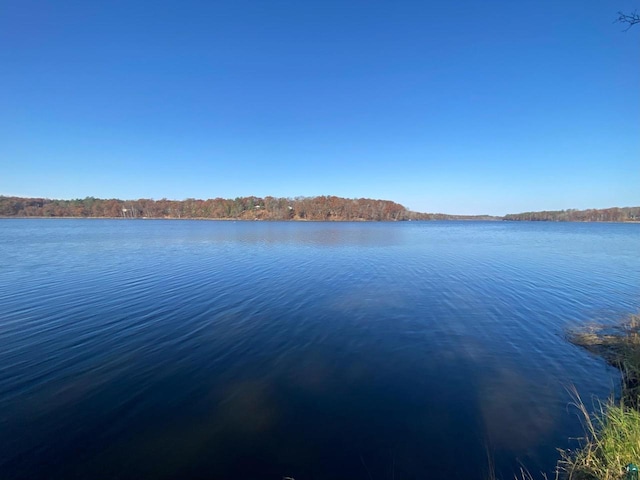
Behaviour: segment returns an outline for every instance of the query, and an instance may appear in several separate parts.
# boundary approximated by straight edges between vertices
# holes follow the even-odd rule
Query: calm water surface
[[[203,479],[412,479],[483,478],[487,464],[487,451],[505,478],[522,462],[533,471],[553,469],[556,447],[569,447],[582,430],[566,389],[573,384],[585,398],[605,396],[617,385],[618,375],[597,358],[565,342],[565,329],[591,321],[614,321],[640,309],[640,224],[453,223],[297,223],[89,220],[0,220],[0,478]]]

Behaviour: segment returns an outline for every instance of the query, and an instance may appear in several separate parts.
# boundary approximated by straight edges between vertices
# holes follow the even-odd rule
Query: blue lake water
[[[361,223],[287,223],[133,220],[0,220],[0,478],[201,479],[421,479],[484,478],[489,456],[504,479],[523,464],[534,472],[554,469],[557,448],[575,447],[582,430],[567,389],[574,385],[584,398],[605,397],[618,385],[618,372],[565,340],[565,330],[591,321],[613,322],[640,310],[640,224],[465,223],[449,222]]]

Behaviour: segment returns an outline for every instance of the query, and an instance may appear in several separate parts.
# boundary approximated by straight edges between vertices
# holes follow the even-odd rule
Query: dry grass
[[[621,370],[623,377],[622,395],[620,403],[608,402],[595,404],[595,413],[590,414],[577,392],[573,392],[576,400],[575,404],[580,412],[585,428],[585,438],[581,439],[581,448],[571,451],[561,451],[561,459],[558,465],[559,469],[569,480],[620,480],[624,475],[626,465],[640,462],[640,315],[632,315],[623,323],[615,328],[591,327],[583,331],[570,333],[571,342],[601,356],[608,362]]]
[[[639,408],[640,386],[640,315],[631,315],[626,321],[616,327],[591,326],[583,330],[569,333],[569,339],[572,343],[581,346],[595,354],[603,357],[608,363],[621,370],[623,377],[623,401],[625,405],[635,408]]]
[[[561,451],[561,459],[558,465],[560,472],[570,480],[619,480],[623,477],[626,466],[630,463],[637,463],[640,458],[640,411],[621,403],[617,405],[611,401],[597,404],[595,413],[591,414],[576,393],[577,400],[575,404],[581,413],[585,429],[585,438],[581,439],[581,448],[574,450]]]
[[[558,463],[554,479],[581,480],[625,480],[626,466],[630,463],[640,464],[640,314],[630,316],[622,323],[616,326],[603,326],[595,325],[568,333],[569,341],[584,348],[593,353],[602,357],[610,364],[622,372],[622,394],[619,404],[613,401],[603,402],[597,401],[592,409],[587,408],[577,392],[573,390],[574,401],[584,425],[585,436],[579,440],[581,446],[574,450],[560,450],[561,458]],[[524,468],[514,476],[514,480],[534,480],[533,476]],[[491,461],[489,467],[489,480],[496,480]],[[547,480],[546,476],[542,475],[543,480]]]

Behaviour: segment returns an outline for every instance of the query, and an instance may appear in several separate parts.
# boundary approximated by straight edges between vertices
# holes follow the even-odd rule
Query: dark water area
[[[458,223],[288,223],[130,220],[11,220],[0,220],[0,478],[101,479],[343,479],[422,479],[485,478],[488,454],[505,479],[523,463],[533,472],[553,470],[557,448],[575,447],[582,430],[567,390],[573,384],[585,399],[607,396],[620,380],[616,371],[565,340],[566,329],[594,321],[613,322],[640,309],[640,224]]]

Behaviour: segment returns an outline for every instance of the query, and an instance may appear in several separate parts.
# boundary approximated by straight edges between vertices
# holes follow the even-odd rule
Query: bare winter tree
[[[629,14],[619,11],[618,14],[617,22],[621,23],[626,25],[625,31],[629,30],[633,26],[640,23],[640,15],[637,11],[633,11],[633,12]]]

